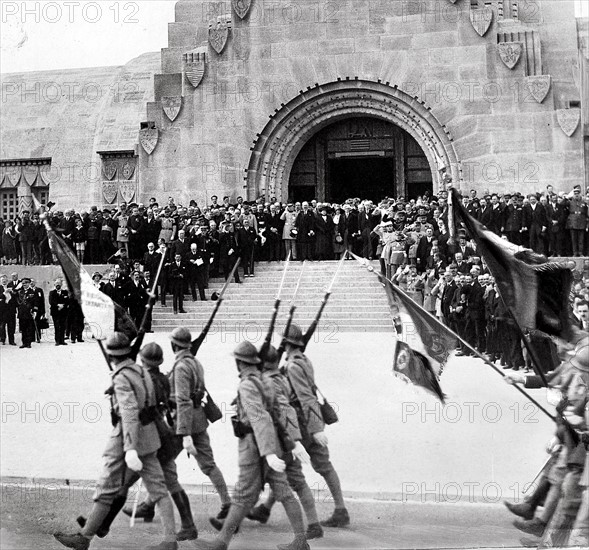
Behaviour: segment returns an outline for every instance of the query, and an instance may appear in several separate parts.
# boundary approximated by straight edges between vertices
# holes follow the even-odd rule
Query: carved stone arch
[[[296,157],[307,141],[322,129],[340,120],[358,117],[373,117],[387,121],[404,129],[417,141],[427,157],[433,176],[434,191],[438,191],[444,185],[442,168],[451,176],[457,186],[460,179],[459,164],[449,132],[437,119],[425,103],[391,85],[365,80],[341,80],[308,88],[276,111],[254,143],[246,176],[248,200],[253,200],[259,196],[275,196],[280,200],[287,199],[290,174]]]

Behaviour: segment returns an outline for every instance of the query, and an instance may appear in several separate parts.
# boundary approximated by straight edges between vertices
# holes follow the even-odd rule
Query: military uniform
[[[260,376],[257,366],[260,362],[255,348],[250,342],[244,342],[237,347],[234,353],[240,372],[235,422],[236,434],[239,438],[238,451],[239,476],[236,484],[232,505],[219,537],[213,542],[197,540],[195,548],[203,550],[226,550],[232,537],[242,520],[255,503],[265,482],[269,483],[278,501],[282,502],[295,534],[295,539],[290,545],[277,545],[280,550],[308,550],[309,546],[305,539],[302,512],[289,486],[285,473],[279,470],[280,462],[278,457],[283,455],[273,420],[268,410],[268,404],[274,402],[275,394],[274,387]]]
[[[22,341],[21,348],[31,348],[31,343],[35,340],[36,336],[34,316],[36,309],[36,297],[34,291],[30,288],[25,289],[23,288],[17,294],[19,329],[21,333]]]
[[[77,535],[55,534],[57,540],[68,547],[80,550],[86,550],[110,511],[111,506],[124,487],[127,474],[131,468],[139,473],[152,500],[157,503],[162,518],[164,533],[164,541],[154,549],[177,550],[176,538],[172,504],[167,491],[161,466],[157,458],[157,452],[160,447],[160,440],[156,424],[149,418],[148,411],[156,405],[155,393],[152,381],[143,368],[127,357],[131,352],[129,339],[120,333],[116,333],[107,340],[106,346],[107,352],[111,357],[122,357],[115,365],[112,373],[113,391],[112,397],[113,425],[116,420],[103,455],[104,467],[93,497],[94,505],[82,532]]]
[[[321,523],[327,526],[343,526],[349,524],[349,518],[344,501],[339,477],[331,462],[328,447],[319,443],[315,436],[324,432],[325,426],[316,392],[313,365],[301,350],[304,345],[301,330],[296,325],[292,325],[286,338],[286,342],[298,347],[287,350],[285,373],[290,385],[290,400],[298,414],[299,425],[302,436],[302,443],[309,455],[313,469],[324,478],[329,488],[335,503],[335,511],[333,517]]]

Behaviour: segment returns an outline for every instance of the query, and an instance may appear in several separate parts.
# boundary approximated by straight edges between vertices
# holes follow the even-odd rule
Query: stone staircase
[[[385,291],[374,274],[369,272],[355,261],[350,260],[345,262],[337,277],[329,300],[318,327],[316,338],[326,339],[339,333],[368,332],[392,332],[393,328]],[[284,263],[262,263],[256,265],[256,277],[243,279],[243,285],[231,282],[211,330],[211,334],[225,332],[253,340],[259,340],[264,337],[269,323],[284,270]],[[306,329],[314,319],[329,284],[339,263],[335,262],[306,262],[296,302],[295,322]],[[206,323],[215,305],[211,300],[206,302],[185,300],[184,307],[187,313],[183,315],[173,315],[170,296],[168,297],[166,309],[156,304],[153,314],[153,330],[157,332],[169,332],[179,325],[185,326],[194,332],[199,332]],[[277,326],[279,330],[284,326],[302,267],[301,262],[291,262],[283,288]],[[208,298],[215,291],[221,290],[224,280],[212,280],[207,293]]]

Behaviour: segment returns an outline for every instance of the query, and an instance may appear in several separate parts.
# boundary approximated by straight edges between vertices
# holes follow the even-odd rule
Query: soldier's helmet
[[[589,372],[589,337],[585,337],[577,343],[575,350],[574,355],[569,362],[577,369],[587,373]]]
[[[163,351],[161,347],[156,343],[149,343],[140,350],[140,356],[144,365],[148,367],[157,367],[163,363]]]
[[[279,360],[277,349],[273,346],[271,344],[268,350],[265,355],[263,363],[263,370],[276,370],[278,367],[278,358]]]
[[[248,341],[244,341],[237,346],[233,352],[235,359],[251,365],[257,365],[261,363],[256,347],[252,343]]]
[[[120,332],[115,332],[106,340],[105,345],[106,350],[109,355],[114,356],[124,356],[130,354],[131,352],[130,340],[126,335]]]
[[[283,334],[284,339],[289,343],[296,346],[303,347],[305,344],[303,340],[303,335],[302,330],[299,326],[295,324],[291,324],[287,333]]]
[[[175,344],[180,347],[186,349],[190,348],[192,341],[192,336],[189,330],[183,327],[178,327],[172,332],[170,336],[170,340]]]

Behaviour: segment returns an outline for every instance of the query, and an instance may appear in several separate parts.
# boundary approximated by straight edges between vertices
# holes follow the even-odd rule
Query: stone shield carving
[[[194,88],[197,88],[203,80],[206,70],[206,51],[204,48],[198,49],[183,54],[184,72],[188,80]]]
[[[218,54],[222,53],[227,43],[232,24],[230,14],[218,17],[217,20],[216,25],[212,23],[209,26],[209,41],[212,47]]]
[[[523,49],[523,44],[520,42],[502,42],[497,45],[499,56],[505,65],[511,70],[516,66],[521,56]]]
[[[173,122],[177,117],[180,111],[182,104],[182,96],[167,96],[161,98],[162,105],[164,112],[169,119]]]
[[[132,179],[135,172],[135,164],[136,163],[127,161],[124,165],[122,171],[122,175],[125,180],[129,180]]]
[[[493,9],[487,6],[486,7],[473,9],[472,7],[470,13],[470,17],[471,23],[476,32],[482,37],[486,34],[490,27],[493,20]]]
[[[551,85],[551,75],[539,75],[537,76],[530,76],[526,78],[526,81],[529,92],[536,101],[541,104],[546,97],[550,89]]]
[[[133,199],[135,195],[136,191],[136,181],[124,181],[119,183],[119,191],[122,198],[125,202],[130,203]]]
[[[105,163],[103,167],[103,171],[104,175],[107,180],[113,180],[115,176],[117,171],[117,167],[116,163],[112,162],[108,162],[110,163]]]
[[[563,109],[557,110],[557,119],[560,126],[563,131],[566,135],[570,137],[574,134],[576,130],[579,125],[581,118],[581,109]]]
[[[139,135],[139,139],[142,146],[146,153],[149,155],[154,151],[157,145],[159,137],[159,130],[156,128],[145,128],[140,130]]]
[[[252,4],[252,0],[232,0],[232,6],[235,12],[240,19],[244,19],[248,14]]]
[[[115,201],[117,194],[117,183],[112,181],[104,181],[102,185],[103,196],[106,203],[111,205]]]

